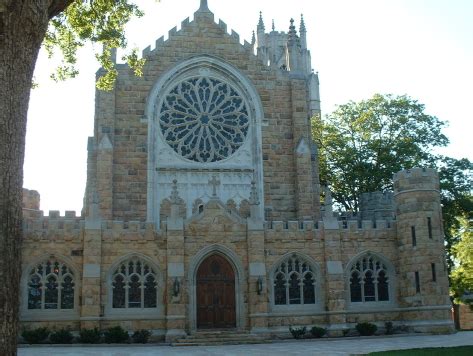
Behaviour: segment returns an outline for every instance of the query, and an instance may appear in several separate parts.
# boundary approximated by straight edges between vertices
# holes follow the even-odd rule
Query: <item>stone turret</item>
[[[432,306],[444,307],[450,304],[448,297],[448,285],[447,272],[445,267],[444,244],[441,211],[439,183],[438,173],[434,169],[414,168],[410,170],[400,171],[394,175],[394,195],[397,220],[397,233],[399,253],[399,303],[401,307]],[[445,313],[445,320],[449,320],[448,309],[438,311],[438,313]]]
[[[296,32],[293,19],[291,19],[289,28],[288,35],[286,50],[286,61],[288,70],[292,72],[299,72],[301,68],[300,47],[300,42]]]
[[[307,32],[304,20],[301,14],[300,31],[300,36],[297,35],[296,27],[292,18],[288,33],[275,31],[274,19],[272,23],[271,32],[265,34],[265,27],[261,11],[259,18],[256,31],[256,36],[251,42],[257,55],[266,64],[270,64],[275,65],[280,68],[304,76],[310,76],[312,72],[310,52],[307,48]],[[318,93],[313,95],[318,97]]]

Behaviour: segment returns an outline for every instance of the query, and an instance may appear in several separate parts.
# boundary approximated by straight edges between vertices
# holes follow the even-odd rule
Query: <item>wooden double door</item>
[[[236,328],[235,287],[235,274],[233,269],[229,262],[221,255],[216,254],[208,257],[202,262],[197,271],[196,291],[197,297],[197,328],[202,329],[211,329]]]

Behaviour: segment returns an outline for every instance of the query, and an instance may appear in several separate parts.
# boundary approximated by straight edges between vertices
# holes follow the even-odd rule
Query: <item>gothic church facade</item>
[[[331,335],[339,335],[359,322],[368,321],[383,326],[386,321],[412,330],[446,332],[452,330],[444,254],[438,175],[430,169],[414,169],[394,174],[394,193],[372,193],[363,195],[361,211],[357,218],[343,219],[333,212],[328,190],[322,207],[316,148],[311,141],[310,118],[320,112],[318,76],[312,72],[303,19],[297,32],[292,21],[288,32],[266,31],[261,16],[252,43],[241,44],[237,32],[228,33],[224,22],[216,23],[204,0],[191,21],[183,20],[180,30],[172,29],[167,40],[157,39],[155,48],[142,51],[146,61],[142,77],[136,77],[126,65],[116,64],[118,76],[113,92],[97,91],[94,136],[88,140],[87,186],[82,214],[67,211],[64,217],[53,211],[46,216],[39,210],[39,193],[24,190],[25,231],[21,303],[21,319],[25,327],[44,325],[77,329],[120,325],[129,330],[147,329],[169,341],[203,330],[228,329],[267,335],[287,335],[289,325],[316,325],[326,327]]]

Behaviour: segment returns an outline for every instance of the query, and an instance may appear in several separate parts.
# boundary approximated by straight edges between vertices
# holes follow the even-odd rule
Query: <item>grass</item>
[[[473,355],[473,346],[459,346],[457,347],[450,347],[428,348],[422,348],[414,349],[400,350],[377,352],[370,353],[367,355],[374,356],[469,356]]]

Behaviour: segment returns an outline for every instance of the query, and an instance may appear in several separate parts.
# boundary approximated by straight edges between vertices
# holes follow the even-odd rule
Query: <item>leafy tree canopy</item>
[[[312,121],[312,130],[314,139],[319,149],[321,183],[331,185],[333,198],[346,209],[354,211],[358,211],[358,198],[360,193],[392,189],[392,175],[399,170],[427,164],[433,161],[432,148],[446,145],[449,141],[441,131],[445,124],[436,117],[424,113],[424,106],[408,96],[376,95],[370,99],[341,105],[323,120],[316,116]]]
[[[359,211],[359,196],[365,192],[392,190],[392,176],[397,171],[418,166],[427,166],[435,168],[439,173],[447,259],[449,270],[453,270],[451,281],[455,297],[459,297],[466,290],[473,291],[473,240],[472,236],[473,206],[473,164],[467,159],[458,159],[432,154],[432,148],[448,145],[448,140],[441,130],[446,125],[436,117],[428,115],[424,112],[424,106],[408,96],[376,95],[370,99],[341,105],[323,120],[319,116],[312,119],[312,132],[315,143],[318,145],[321,183],[330,185],[334,200],[346,210]]]
[[[470,212],[469,216],[466,216],[459,219],[460,229],[458,229],[461,237],[458,243],[453,246],[453,253],[456,263],[456,265],[451,274],[451,290],[456,303],[462,303],[464,302],[473,305],[473,214]],[[472,298],[464,298],[468,293]]]
[[[51,58],[58,49],[62,55],[62,62],[51,76],[56,81],[74,77],[79,73],[76,67],[77,50],[87,42],[97,43],[103,45],[103,51],[95,55],[105,72],[97,81],[97,87],[108,91],[112,88],[117,75],[112,58],[112,52],[118,48],[126,48],[127,44],[125,33],[125,26],[132,17],[140,17],[144,14],[131,0],[69,0],[62,3],[70,3],[63,9],[58,7],[56,11],[49,12],[52,16],[44,41],[44,46]],[[138,58],[136,48],[122,58],[134,71],[135,75],[141,76],[144,60]]]

